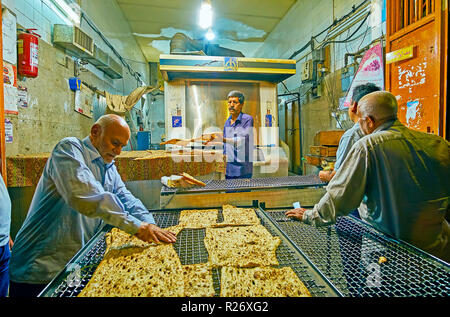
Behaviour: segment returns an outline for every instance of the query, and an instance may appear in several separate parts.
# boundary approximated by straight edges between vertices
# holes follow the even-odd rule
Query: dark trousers
[[[7,245],[1,246],[0,247],[0,297],[6,297],[8,293],[9,279],[9,264],[10,256],[9,243],[5,244]]]
[[[9,296],[12,297],[37,297],[41,292],[47,285],[48,284],[34,284],[20,283],[16,283],[11,281],[10,284]]]

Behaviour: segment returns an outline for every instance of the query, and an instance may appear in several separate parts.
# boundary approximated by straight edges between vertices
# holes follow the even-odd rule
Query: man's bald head
[[[117,127],[122,127],[126,129],[130,129],[125,119],[120,116],[113,114],[107,114],[102,116],[93,124],[95,125],[96,124],[100,125],[103,129],[107,127],[112,124],[119,126]]]
[[[398,103],[395,97],[390,92],[384,91],[378,91],[365,95],[359,102],[357,115],[358,115],[361,128],[365,134],[370,134],[379,126],[383,123],[389,120],[393,120],[397,118]]]
[[[397,117],[398,104],[396,98],[390,92],[384,91],[379,91],[368,94],[359,100],[359,110],[362,117],[369,116],[376,120],[393,119]]]
[[[111,163],[114,158],[121,153],[122,148],[127,144],[131,133],[128,125],[123,117],[113,114],[107,114],[100,117],[94,124],[91,129],[90,139],[92,143],[106,163]]]

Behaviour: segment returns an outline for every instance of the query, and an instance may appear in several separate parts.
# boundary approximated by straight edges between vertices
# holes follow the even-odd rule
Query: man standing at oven
[[[253,117],[248,114],[243,113],[242,109],[244,105],[245,98],[243,93],[239,91],[234,90],[229,92],[227,97],[229,116],[224,125],[223,134],[217,133],[202,136],[206,142],[222,142],[224,145],[224,153],[227,159],[226,172],[226,179],[234,179],[251,178],[253,173],[253,149],[254,145],[253,134],[253,128],[254,122]]]

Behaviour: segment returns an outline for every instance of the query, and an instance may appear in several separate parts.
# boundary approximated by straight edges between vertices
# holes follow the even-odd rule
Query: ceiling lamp
[[[205,35],[206,39],[209,41],[213,40],[215,38],[215,34],[210,27],[208,31]]]
[[[212,26],[212,22],[213,14],[212,8],[210,0],[204,0],[202,3],[199,16],[199,26],[205,29],[208,28]]]

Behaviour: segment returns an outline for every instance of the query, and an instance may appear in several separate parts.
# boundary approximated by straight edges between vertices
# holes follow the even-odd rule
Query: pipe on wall
[[[302,133],[301,113],[300,93],[296,92],[292,93],[278,94],[277,97],[292,96],[295,98],[288,100],[288,102],[297,101],[298,103],[298,107],[299,125],[300,153],[300,166],[301,172],[303,175],[303,171],[302,156],[303,158],[302,150],[303,146]]]

